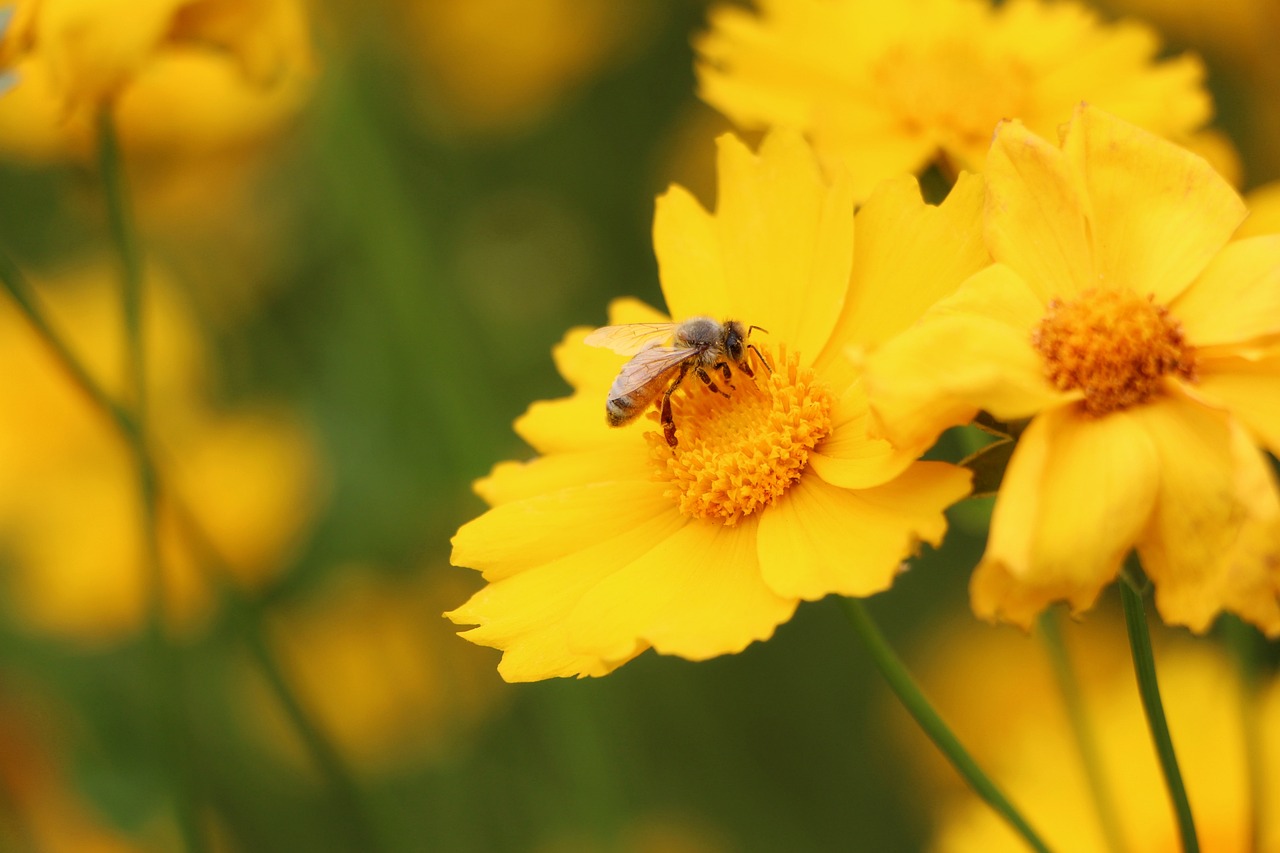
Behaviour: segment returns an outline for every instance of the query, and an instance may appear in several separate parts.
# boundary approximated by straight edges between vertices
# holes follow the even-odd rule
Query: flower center
[[[1161,391],[1165,376],[1176,376],[1192,382],[1196,379],[1196,349],[1186,342],[1180,323],[1150,297],[1144,297],[1130,291],[1090,289],[1071,301],[1050,300],[1046,314],[1032,334],[1032,343],[1043,359],[1046,376],[1060,391],[1083,391],[1085,412],[1097,416],[1143,404]]]
[[[686,377],[680,390],[671,399],[678,444],[671,448],[659,431],[645,434],[658,477],[669,484],[667,492],[684,514],[733,525],[781,496],[804,473],[810,452],[831,431],[831,396],[825,385],[816,381],[812,368],[800,368],[797,356],[780,347],[776,359],[766,350],[773,372],[754,362],[755,380],[737,371],[733,377],[734,390],[724,389],[723,377],[716,377],[717,385],[728,392],[728,397],[712,392],[692,374]]]

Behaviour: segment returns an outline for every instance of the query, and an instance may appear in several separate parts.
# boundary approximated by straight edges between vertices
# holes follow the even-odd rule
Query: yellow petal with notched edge
[[[822,175],[807,143],[797,134],[775,130],[767,136],[756,155],[733,136],[722,136],[718,141],[719,194],[715,222],[726,280],[733,283],[726,308],[733,318],[768,329],[768,341],[781,343],[809,364],[819,355],[831,334],[847,290],[853,252],[852,197],[847,181],[841,177],[829,182]]]
[[[916,179],[906,175],[882,183],[855,217],[855,256],[846,302],[828,347],[816,364],[823,369],[828,360],[843,360],[843,349],[851,344],[872,348],[906,329],[939,300],[953,294],[970,275],[990,263],[982,235],[982,212],[985,190],[982,178],[964,173],[940,206],[925,204]]]
[[[1266,337],[1280,338],[1280,234],[1252,238],[1231,243],[1218,253],[1199,277],[1170,307],[1170,311],[1181,323],[1188,340],[1198,347],[1245,342]]]
[[[496,464],[488,476],[476,481],[473,488],[479,496],[493,506],[593,482],[616,481],[635,481],[649,479],[652,474],[652,464],[646,454],[635,449],[625,452],[613,447],[568,451],[538,457],[525,462],[509,461]]]
[[[761,578],[756,549],[757,521],[750,517],[733,527],[694,520],[655,544],[654,548],[611,574],[583,596],[568,623],[573,648],[611,661],[631,654],[634,648],[650,645],[658,652],[698,660],[741,651],[753,641],[769,639],[777,625],[789,619],[797,605],[797,600],[781,598],[769,590]]]
[[[480,570],[488,581],[495,581],[592,546],[642,524],[647,520],[676,512],[672,502],[663,495],[663,484],[642,478],[634,480],[606,480],[588,483],[501,504],[462,526],[452,540],[451,563]],[[606,470],[595,474],[596,479],[609,476]]]
[[[1061,142],[1064,153],[1086,194],[1093,266],[1098,277],[1093,286],[1130,289],[1142,295],[1152,294],[1158,304],[1167,304],[1186,288],[1230,238],[1247,214],[1245,205],[1234,189],[1201,158],[1168,141],[1092,107],[1080,105]],[[1027,193],[1038,192],[1038,184],[1028,181]]]
[[[1199,381],[1194,387],[1195,394],[1229,411],[1243,422],[1273,454],[1280,454],[1280,346],[1257,358],[1219,358],[1203,360],[1200,365]]]
[[[865,380],[870,404],[879,430],[894,444],[907,447],[926,446],[947,427],[967,422],[979,408],[1005,421],[1022,418],[1074,398],[1055,390],[1045,378],[1043,364],[1031,344],[1031,331],[1042,309],[1025,283],[1008,268],[997,264],[972,275],[953,296],[939,303],[920,322],[866,357]]]
[[[946,529],[945,508],[969,494],[969,472],[944,463],[920,462],[890,484],[866,490],[851,490],[834,487],[818,477],[802,477],[782,498],[764,512],[760,521],[759,554],[763,579],[777,595],[815,600],[831,593],[863,597],[888,588],[905,560],[914,555],[918,541],[939,544]]]
[[[1088,199],[1082,197],[1080,179],[1073,166],[1058,147],[1028,131],[1019,121],[1004,121],[998,127],[986,162],[987,195],[985,207],[985,240],[994,259],[1018,272],[1043,304],[1053,297],[1069,298],[1100,283],[1090,241]]]
[[[1029,629],[1037,614],[1055,600],[1066,600],[1076,612],[1090,607],[1102,588],[1112,580],[1150,519],[1156,498],[1160,462],[1145,428],[1127,411],[1100,418],[1085,418],[1069,405],[1052,410],[1035,418],[1021,437],[1004,478],[995,507],[987,550],[971,581],[972,606],[978,617],[1008,621]]]
[[[1274,476],[1261,453],[1229,417],[1176,395],[1166,400],[1134,411],[1134,418],[1144,429],[1159,455],[1159,491],[1151,526],[1138,546],[1145,571],[1155,584],[1155,601],[1163,620],[1205,632],[1222,609],[1235,610],[1272,635],[1280,632],[1280,590],[1274,574],[1280,563],[1280,509]]]
[[[606,661],[596,654],[576,648],[569,640],[570,617],[588,591],[650,549],[668,540],[686,523],[673,509],[591,546],[485,586],[459,608],[444,615],[456,623],[479,625],[461,635],[471,641],[505,651],[498,670],[506,681],[531,681],[562,676],[593,676],[606,674],[647,647],[637,640],[629,649],[613,649],[616,654]]]

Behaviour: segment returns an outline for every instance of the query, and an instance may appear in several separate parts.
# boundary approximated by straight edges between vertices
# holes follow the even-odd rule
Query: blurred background
[[[703,664],[647,654],[606,679],[507,685],[496,674],[498,652],[469,645],[441,615],[480,586],[475,572],[448,566],[449,536],[484,507],[469,485],[499,460],[529,457],[510,425],[531,401],[565,394],[549,352],[570,325],[601,325],[609,299],[628,294],[661,304],[649,234],[655,196],[674,181],[713,201],[713,137],[729,127],[696,99],[690,38],[703,27],[706,6],[693,0],[338,0],[282,5],[288,42],[271,87],[251,90],[178,60],[130,89],[118,121],[145,259],[150,416],[170,486],[158,520],[176,665],[158,684],[146,643],[147,595],[135,478],[128,450],[7,301],[0,304],[0,850],[163,851],[185,849],[175,814],[185,801],[212,849],[232,851],[914,851],[969,819],[967,798],[884,690],[834,601],[805,605],[771,642]],[[19,85],[0,99],[0,244],[34,283],[57,325],[108,388],[124,386],[118,284],[90,127],[56,111],[36,70],[19,66]],[[926,555],[870,608],[988,761],[1019,779],[1010,733],[1064,720],[1042,645],[1010,629],[976,628],[967,614],[966,579],[981,549],[989,505],[959,506],[946,548]],[[1258,1],[1116,0],[1105,15],[1134,11],[1165,27],[1172,51],[1192,47],[1207,56],[1222,129],[1237,143],[1246,191],[1280,178],[1280,71]],[[1066,638],[1104,702],[1112,683],[1132,687],[1122,629],[1111,600]],[[1200,642],[1211,675],[1236,685],[1232,663]],[[1242,690],[1272,693],[1266,648]],[[319,763],[300,717],[335,751]],[[1135,717],[1131,746],[1150,753]],[[1280,732],[1280,697],[1266,711]]]

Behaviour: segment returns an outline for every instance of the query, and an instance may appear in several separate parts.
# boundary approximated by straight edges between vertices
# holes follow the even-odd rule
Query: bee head
[[[746,341],[747,333],[742,323],[735,320],[729,320],[724,323],[724,346],[727,356],[735,362],[741,362],[745,356]]]

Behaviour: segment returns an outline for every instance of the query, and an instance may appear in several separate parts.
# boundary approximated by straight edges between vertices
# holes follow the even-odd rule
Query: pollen
[[[646,433],[657,479],[668,482],[667,493],[685,515],[733,525],[782,496],[805,473],[810,453],[831,431],[831,394],[825,385],[816,379],[812,369],[799,367],[799,358],[780,347],[776,359],[767,354],[773,368],[771,372],[754,359],[755,378],[735,370],[732,390],[717,382],[727,396],[715,393],[691,375],[671,399],[678,444],[670,448],[660,432]]]
[[[1124,290],[1088,290],[1072,301],[1051,300],[1045,315],[1032,334],[1032,343],[1043,359],[1046,376],[1060,391],[1083,391],[1083,408],[1088,414],[1099,416],[1145,403],[1162,392],[1166,376],[1196,381],[1196,351],[1185,339],[1181,324],[1151,297]]]

